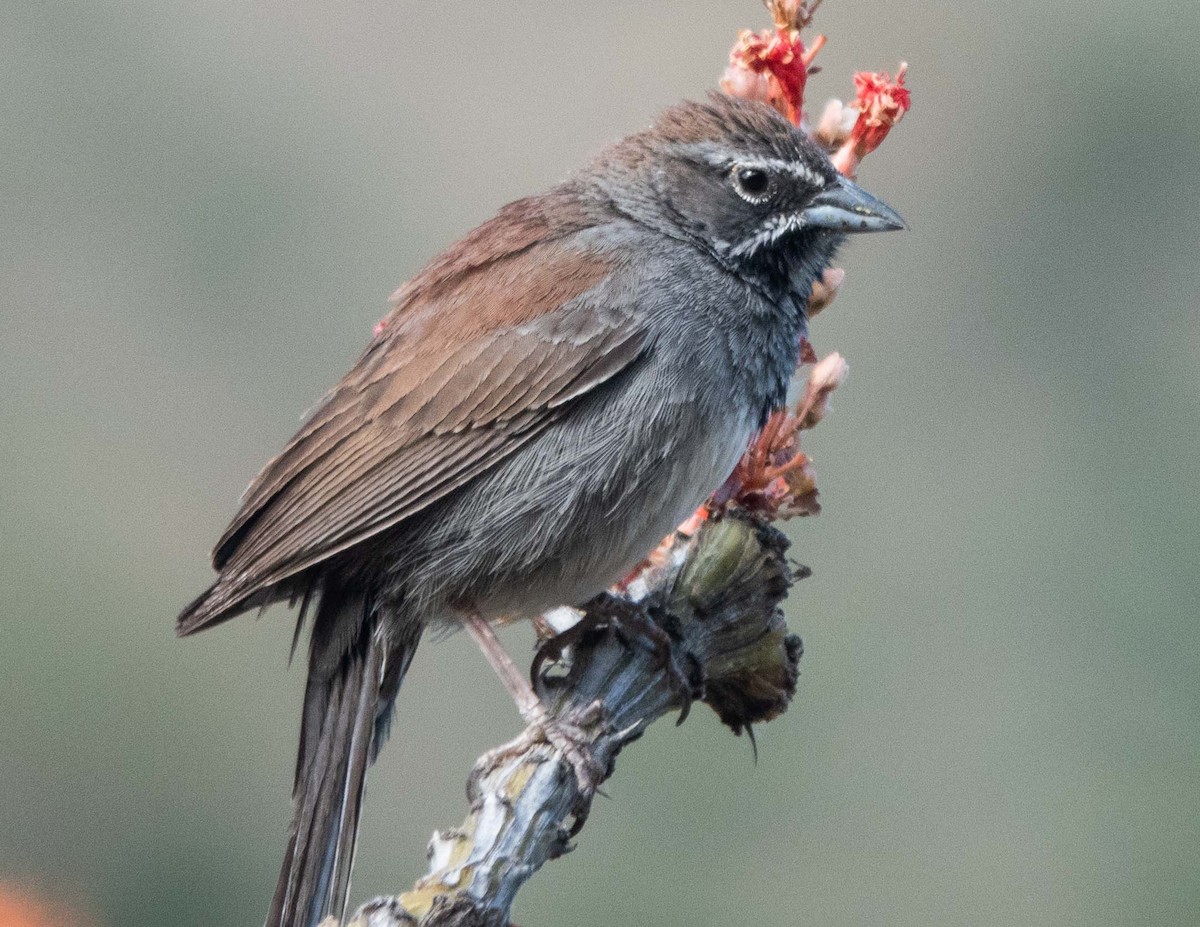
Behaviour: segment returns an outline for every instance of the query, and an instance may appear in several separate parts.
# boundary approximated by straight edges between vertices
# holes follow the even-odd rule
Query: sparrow
[[[498,645],[492,626],[591,599],[625,575],[724,482],[771,411],[783,404],[795,369],[810,291],[849,234],[904,228],[898,213],[835,171],[825,153],[807,136],[766,105],[717,94],[668,109],[651,127],[613,144],[582,171],[544,193],[513,202],[436,258],[392,296],[390,310],[359,359],[250,485],[211,558],[219,577],[177,619],[183,637],[278,601],[300,602],[297,638],[312,611],[308,666],[293,793],[294,820],[267,927],[313,927],[328,915],[344,918],[366,773],[388,736],[395,698],[425,629],[465,628],[480,645],[528,720],[557,744],[565,744],[523,675]]]

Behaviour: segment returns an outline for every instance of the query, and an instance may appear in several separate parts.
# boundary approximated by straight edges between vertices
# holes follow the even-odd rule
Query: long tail
[[[290,837],[266,927],[314,927],[330,914],[343,920],[348,896],[366,773],[387,736],[395,697],[419,640],[420,626],[401,631],[397,640],[394,624],[380,622],[372,596],[330,585],[323,589],[314,624],[293,796],[294,814]]]

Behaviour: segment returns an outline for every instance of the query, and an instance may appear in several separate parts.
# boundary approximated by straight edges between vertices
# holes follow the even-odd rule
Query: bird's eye
[[[765,169],[754,167],[739,166],[734,168],[731,174],[732,183],[737,193],[744,199],[753,203],[761,203],[768,199],[771,193],[772,179],[769,173]]]

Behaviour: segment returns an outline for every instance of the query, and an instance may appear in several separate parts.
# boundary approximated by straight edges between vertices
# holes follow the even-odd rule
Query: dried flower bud
[[[828,152],[836,151],[848,138],[858,116],[858,111],[835,98],[828,101],[813,131],[813,138]]]
[[[855,75],[857,96],[854,107],[858,115],[849,137],[833,158],[834,166],[846,176],[855,177],[860,160],[879,146],[891,130],[911,108],[911,94],[904,85],[908,63],[902,63],[894,81],[888,73],[861,72]]]
[[[798,406],[796,417],[799,421],[798,430],[813,428],[827,413],[829,394],[844,381],[848,373],[848,365],[840,353],[834,352],[818,362],[809,375],[804,398]]]
[[[840,268],[827,268],[820,279],[814,283],[810,295],[807,308],[807,315],[810,319],[814,317],[831,304],[836,297],[839,289],[845,278],[845,270]],[[814,354],[812,362],[816,360]]]
[[[780,506],[782,517],[799,516],[810,516],[819,514],[821,510],[818,497],[815,474],[810,460],[806,455],[798,454],[798,465],[790,468],[780,479],[786,487]]]
[[[772,16],[777,29],[793,29],[798,31],[808,26],[811,22],[816,11],[820,6],[823,0],[765,0],[764,4]]]
[[[708,512],[719,512],[731,505],[756,512],[770,519],[817,514],[820,508],[811,460],[800,448],[799,433],[816,425],[828,411],[828,396],[846,377],[848,366],[840,354],[834,353],[816,363],[809,375],[803,399],[795,410],[781,409],[773,413],[724,486],[708,502]]]

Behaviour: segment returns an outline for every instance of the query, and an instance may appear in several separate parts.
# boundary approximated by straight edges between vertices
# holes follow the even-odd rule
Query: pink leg
[[[504,649],[488,621],[475,611],[463,612],[464,627],[480,649],[515,702],[522,717],[529,724],[545,723],[548,717],[544,707],[528,680]]]
[[[488,621],[476,611],[464,611],[462,617],[464,627],[479,647],[515,702],[522,717],[530,727],[528,731],[510,743],[489,752],[482,760],[483,768],[524,752],[532,737],[546,742],[561,752],[575,773],[581,795],[591,797],[603,775],[590,751],[591,742],[586,732],[577,726],[551,717],[526,677],[503,648]]]

